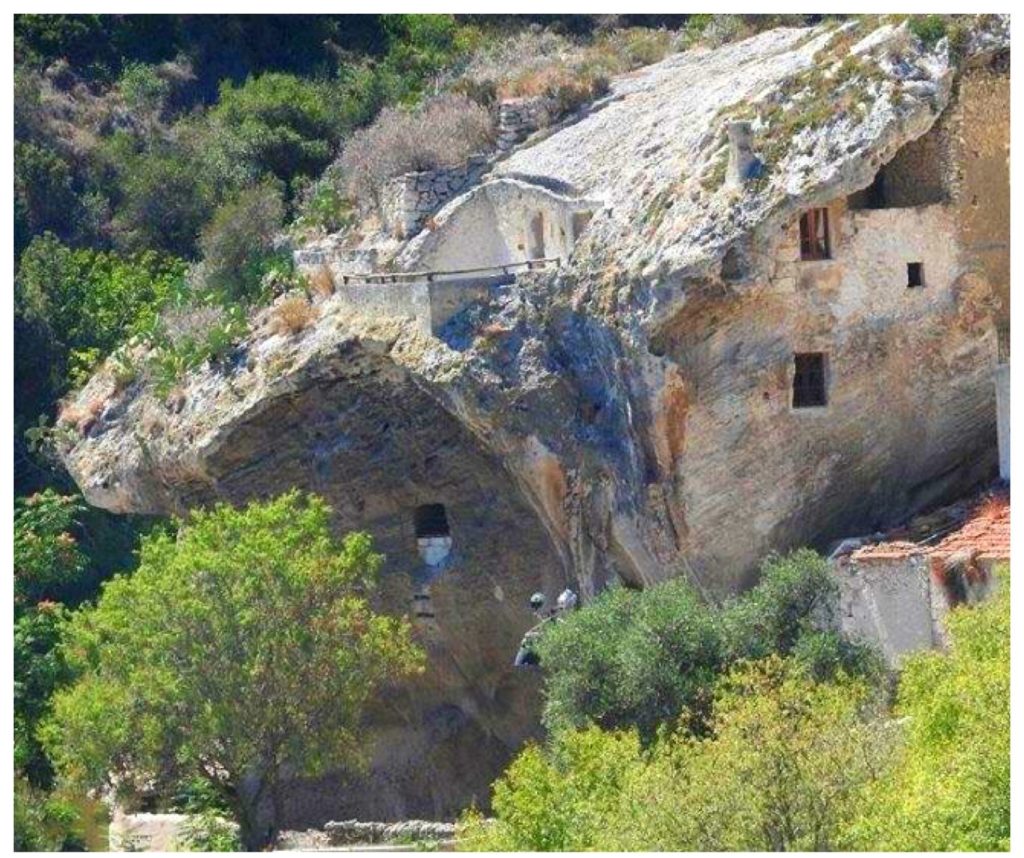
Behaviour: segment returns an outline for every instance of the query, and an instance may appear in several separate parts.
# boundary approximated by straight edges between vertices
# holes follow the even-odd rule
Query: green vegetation
[[[947,621],[952,646],[947,654],[929,652],[912,656],[903,668],[895,714],[905,719],[906,740],[889,777],[870,794],[864,819],[856,826],[854,845],[888,851],[1007,851],[1010,841],[1010,591],[1008,569],[997,577],[997,590],[990,600],[974,608],[955,609]]]
[[[610,730],[593,724],[556,730],[547,746],[528,745],[493,788],[494,821],[470,811],[462,819],[463,848],[504,851],[565,850],[715,851],[836,850],[1007,850],[1009,846],[1009,579],[1001,574],[995,598],[979,606],[955,608],[950,617],[951,652],[913,655],[903,669],[895,711],[887,711],[884,692],[868,673],[859,677],[844,669],[822,673],[818,661],[801,658],[800,599],[791,599],[808,581],[792,574],[778,576],[733,616],[739,626],[768,611],[748,659],[737,662],[714,680],[710,704],[695,731],[693,712],[685,705],[646,743],[626,721]],[[657,588],[667,613],[681,604],[686,616],[691,601],[675,591]],[[603,616],[612,639],[622,639],[607,603],[579,611]],[[612,646],[599,654],[614,674],[619,653]],[[650,616],[637,612],[632,619],[647,637]],[[789,657],[777,653],[796,632],[796,643]],[[660,660],[664,653],[651,650],[636,658]],[[595,616],[584,620],[590,629],[603,623]],[[679,627],[681,638],[693,623],[688,618]]]
[[[368,535],[352,534],[339,543],[329,532],[329,509],[321,500],[292,493],[239,510],[224,505],[192,515],[175,537],[160,533],[143,540],[138,571],[106,582],[96,606],[77,612],[69,623],[64,652],[76,677],[75,684],[57,691],[42,737],[64,783],[84,790],[111,784],[124,793],[155,783],[169,787],[186,777],[204,777],[231,809],[246,847],[263,847],[280,814],[286,776],[318,774],[330,766],[357,764],[361,760],[360,717],[366,700],[380,685],[420,669],[420,654],[410,643],[407,623],[375,614],[367,602],[382,557],[373,553]],[[263,798],[270,798],[271,819],[263,819],[256,812]]]
[[[813,675],[825,678],[844,672],[875,678],[881,673],[877,658],[870,650],[842,640],[822,629],[835,607],[836,586],[823,559],[806,549],[788,556],[771,558],[763,565],[761,583],[744,596],[718,609],[704,604],[681,578],[638,592],[620,588],[606,591],[585,608],[551,627],[540,640],[538,650],[545,669],[545,725],[555,732],[592,723],[606,729],[636,727],[647,741],[660,725],[673,721],[685,712],[692,730],[704,733],[718,676],[737,663],[776,654],[791,655]]]
[[[320,536],[303,550],[236,527],[275,520],[266,509],[198,516],[181,544],[161,530],[145,539],[141,573],[134,550],[153,522],[87,509],[42,440],[88,432],[109,403],[109,391],[71,408],[67,398],[98,370],[117,393],[143,381],[168,398],[189,370],[226,360],[248,329],[249,312],[272,297],[308,286],[294,273],[286,239],[359,228],[360,203],[394,172],[443,163],[492,145],[492,104],[498,96],[545,95],[566,111],[604,94],[611,76],[659,60],[673,50],[723,44],[780,24],[815,23],[821,16],[17,15],[14,22],[15,424],[15,812],[17,849],[81,846],[73,803],[55,789],[55,759],[72,783],[96,782],[105,766],[151,767],[197,816],[192,848],[232,848],[236,835],[217,821],[245,804],[226,784],[197,773],[201,754],[230,734],[232,687],[216,685],[215,706],[196,712],[197,682],[232,678],[221,657],[171,665],[157,650],[205,621],[204,633],[245,633],[255,652],[311,646],[313,659],[271,676],[284,687],[315,668],[330,672],[323,629],[359,616],[395,633],[365,665],[413,664],[401,630],[367,612],[360,575],[376,565],[368,546],[356,537],[326,558]],[[773,560],[760,587],[735,604],[711,610],[679,583],[648,594],[610,593],[546,639],[549,697],[545,720],[559,730],[554,758],[540,748],[529,751],[538,789],[565,798],[563,818],[535,820],[545,834],[516,834],[517,842],[584,845],[571,820],[593,815],[593,783],[622,783],[659,745],[658,731],[681,722],[702,742],[715,734],[724,673],[780,652],[806,682],[872,683],[876,668],[870,654],[818,628],[813,588],[824,585],[814,561]],[[900,813],[856,828],[873,842],[923,844],[942,823],[944,844],[1001,844],[1006,837],[977,790],[1002,778],[998,756],[986,757],[978,724],[963,716],[979,734],[955,758],[924,752]],[[843,53],[851,41],[839,40],[826,60],[837,69],[838,101],[823,76],[795,80],[796,107],[765,112],[767,162],[783,157],[792,135],[832,110],[854,109],[869,97],[862,69]],[[296,761],[311,772],[338,755],[373,677],[352,675],[365,691],[343,687],[333,740],[309,741]],[[314,630],[284,634],[313,604],[299,603],[298,592],[348,592]],[[967,41],[965,23],[914,15],[909,27],[927,45],[948,35],[954,53]],[[206,576],[172,580],[171,570],[192,570],[213,545],[226,562]],[[940,769],[958,789],[929,804],[922,785]],[[281,330],[300,330],[315,314],[306,301],[295,300]],[[193,601],[205,586],[229,587],[222,613]],[[251,599],[271,596],[275,622],[256,630]],[[314,501],[295,516],[309,537],[323,511]],[[244,575],[236,560],[265,549],[278,565],[254,564]],[[660,224],[672,199],[653,198],[645,227]],[[524,774],[506,789],[509,814],[530,779]],[[987,817],[964,835],[968,807],[985,807]],[[717,188],[726,173],[723,159],[704,181]],[[233,777],[252,760],[239,750],[231,761]],[[139,692],[140,707],[124,712],[127,689]],[[595,759],[605,747],[616,749],[624,763]],[[368,632],[351,636],[352,647],[372,647]],[[289,719],[311,714],[298,705],[283,712]],[[158,737],[154,724],[164,717],[172,727]],[[49,719],[48,743],[40,743],[40,729]],[[917,712],[908,691],[899,705]],[[423,141],[424,118],[436,133]],[[101,584],[121,572],[100,599]]]

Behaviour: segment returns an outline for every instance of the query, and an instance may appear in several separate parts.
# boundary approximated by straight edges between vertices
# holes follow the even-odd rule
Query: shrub
[[[159,74],[158,66],[136,63],[127,63],[118,82],[118,88],[127,105],[134,110],[157,114],[161,112],[172,91],[172,82]]]
[[[571,850],[626,851],[717,851],[824,850],[839,847],[844,829],[863,807],[863,791],[885,771],[898,735],[881,720],[876,697],[869,685],[844,678],[836,682],[817,683],[796,664],[775,656],[760,662],[743,664],[716,681],[711,729],[704,735],[693,735],[684,724],[674,732],[665,731],[644,751],[635,732],[604,731],[595,727],[556,734],[547,750],[532,745],[520,754],[493,788],[494,820],[488,824],[472,813],[462,817],[463,848],[509,851]]]
[[[108,154],[120,176],[120,199],[111,224],[115,245],[125,251],[158,250],[190,258],[194,253],[199,232],[213,210],[214,190],[206,179],[203,170],[197,168],[195,157],[181,146],[166,144],[135,154],[117,153],[108,149]]]
[[[327,266],[321,266],[313,273],[309,279],[309,287],[312,294],[320,298],[327,298],[334,294],[336,288],[333,276],[330,270]]]
[[[946,16],[934,14],[928,15],[914,15],[910,17],[908,24],[910,31],[928,48],[934,48],[947,33],[947,20]]]
[[[243,191],[233,200],[221,206],[202,232],[200,243],[203,255],[205,285],[230,301],[258,301],[264,297],[263,276],[279,261],[280,253],[276,248],[275,239],[283,223],[284,209],[280,191],[270,183],[264,183]]]
[[[22,315],[45,325],[51,333],[56,346],[51,368],[57,396],[82,380],[98,360],[134,333],[152,324],[160,310],[182,287],[186,264],[181,260],[151,252],[123,256],[118,254],[68,248],[51,235],[47,234],[35,239],[22,256],[15,288],[16,305]]]
[[[677,578],[640,592],[617,588],[606,591],[585,607],[549,627],[537,643],[545,680],[544,724],[553,731],[595,723],[603,728],[638,727],[643,739],[650,740],[659,725],[675,719],[684,709],[694,732],[704,729],[713,687],[719,675],[737,662],[795,652],[802,664],[822,680],[843,672],[881,681],[879,662],[872,648],[855,645],[828,631],[837,602],[837,589],[824,559],[807,549],[765,561],[760,583],[746,594],[720,608],[703,604],[684,581]]]
[[[20,207],[25,233],[33,235],[50,229],[65,238],[70,238],[75,231],[75,219],[80,207],[73,185],[73,172],[67,160],[53,150],[33,143],[16,142],[14,157],[14,189],[16,204]]]
[[[995,593],[982,605],[957,607],[948,615],[949,652],[922,652],[906,658],[900,680],[896,710],[906,732],[906,741],[887,779],[867,792],[865,816],[853,827],[846,848],[891,851],[1007,851],[1010,847],[1010,643],[1010,577],[1006,568],[997,575]]]
[[[213,133],[209,143],[240,158],[245,172],[251,179],[259,179],[270,174],[288,185],[297,176],[315,177],[329,164],[335,153],[343,131],[343,114],[339,107],[339,89],[329,82],[308,80],[284,73],[270,72],[248,79],[238,87],[229,80],[221,84],[218,103],[209,113],[209,124]]]
[[[332,164],[319,179],[305,187],[299,194],[298,205],[298,215],[293,224],[294,229],[300,232],[307,230],[328,234],[340,231],[353,225],[356,219],[353,204],[347,193],[344,180],[337,164]]]
[[[873,693],[865,684],[848,681],[816,683],[792,663],[776,657],[740,666],[722,679],[716,691],[712,733],[696,737],[681,731],[664,740],[651,752],[651,762],[628,782],[616,813],[602,824],[596,846],[605,849],[670,851],[829,851],[839,847],[844,829],[863,809],[862,791],[886,770],[897,736],[883,721]]]
[[[549,751],[532,744],[522,751],[494,786],[492,806],[498,821],[493,825],[472,813],[464,815],[460,829],[460,849],[495,851],[575,851],[593,848],[602,822],[613,814],[628,775],[641,763],[641,749],[636,734],[631,732],[606,732],[592,727],[581,731],[569,731],[555,737]]]
[[[185,851],[200,852],[234,852],[243,851],[237,828],[238,827],[214,812],[205,811],[192,815],[182,824],[180,832],[181,836],[179,844]]]
[[[211,301],[187,300],[163,313],[152,329],[146,333],[144,340],[151,348],[145,364],[145,372],[153,380],[157,396],[167,397],[186,373],[206,363],[223,359],[248,332],[248,322],[244,308],[236,304],[219,304]]]
[[[315,320],[317,316],[317,310],[304,296],[298,295],[286,297],[273,306],[269,323],[270,330],[275,334],[288,335],[293,335],[300,332],[310,326]]]
[[[346,145],[339,163],[347,182],[347,192],[365,209],[379,205],[381,189],[386,180],[409,172],[429,170],[461,163],[470,155],[492,146],[494,138],[493,119],[488,111],[464,96],[449,94],[428,100],[418,109],[411,111],[395,108],[385,108],[372,125],[355,133]]]
[[[77,830],[79,814],[69,801],[32,788],[16,777],[14,787],[14,805],[13,816],[14,852],[27,852],[84,851],[84,844]]]

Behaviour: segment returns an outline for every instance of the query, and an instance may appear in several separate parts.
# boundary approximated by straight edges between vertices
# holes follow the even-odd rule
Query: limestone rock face
[[[367,529],[387,556],[380,597],[383,608],[414,613],[431,666],[422,681],[384,694],[369,718],[375,740],[370,772],[295,785],[287,827],[313,827],[329,818],[448,817],[473,799],[485,805],[490,780],[527,737],[538,734],[538,676],[510,667],[520,636],[530,626],[529,593],[575,587],[585,600],[613,581],[641,587],[682,574],[711,599],[745,587],[763,554],[868,530],[963,491],[995,473],[996,425],[992,374],[1003,293],[1008,297],[1008,41],[998,19],[971,42],[958,72],[949,65],[945,41],[927,51],[903,28],[864,21],[841,26],[776,30],[718,50],[685,52],[613,83],[610,96],[579,119],[528,141],[496,165],[484,184],[447,203],[431,231],[404,246],[401,264],[411,271],[426,261],[515,252],[536,237],[531,207],[563,206],[565,219],[542,218],[545,230],[562,230],[559,270],[524,274],[466,305],[433,337],[414,323],[356,313],[342,288],[320,303],[318,323],[295,336],[269,335],[260,325],[225,364],[191,373],[169,403],[140,381],[116,393],[109,370],[98,372],[78,400],[106,403],[97,420],[63,450],[64,460],[90,502],[116,511],[177,512],[220,498],[239,503],[299,486],[328,498],[340,530]],[[765,169],[739,183],[725,181],[732,122],[750,122],[750,147]],[[825,404],[811,409],[793,407],[797,355],[819,356]],[[807,261],[799,216],[810,207],[828,211],[827,258]],[[451,539],[450,551],[420,555],[423,539]],[[481,199],[494,227],[466,216]],[[910,286],[908,265],[918,263],[924,285]],[[979,192],[997,222],[978,218]],[[497,223],[517,210],[522,223]]]

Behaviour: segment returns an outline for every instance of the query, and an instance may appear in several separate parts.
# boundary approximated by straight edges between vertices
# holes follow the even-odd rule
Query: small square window
[[[801,408],[822,407],[827,405],[826,376],[826,357],[824,353],[796,353],[794,357],[793,396],[793,408]]]
[[[829,224],[829,213],[827,208],[817,208],[806,211],[800,218],[800,225],[801,260],[826,260],[831,258],[831,248]]]
[[[907,264],[907,288],[924,287],[923,267],[923,263],[919,262],[911,262]]]

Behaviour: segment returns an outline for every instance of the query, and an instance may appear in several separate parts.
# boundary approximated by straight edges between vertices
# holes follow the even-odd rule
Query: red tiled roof
[[[945,557],[962,550],[971,550],[976,551],[980,560],[1007,560],[1010,556],[1010,503],[1008,494],[990,496],[980,502],[972,511],[963,527],[946,537],[929,552],[933,557]]]
[[[981,561],[1008,560],[1010,555],[1010,501],[1008,492],[1003,490],[988,493],[972,503],[964,515],[961,505],[955,505],[938,514],[939,519],[945,511],[954,516],[955,528],[934,545],[928,537],[919,542],[907,540],[908,527],[891,531],[891,538],[857,548],[850,556],[853,562],[897,560],[913,556],[927,556],[933,558],[944,558],[962,550],[974,551]]]

